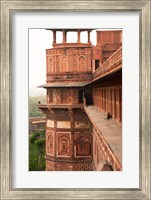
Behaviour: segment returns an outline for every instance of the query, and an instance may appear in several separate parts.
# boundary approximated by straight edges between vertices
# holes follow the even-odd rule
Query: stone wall
[[[47,114],[46,145],[46,160],[47,158],[46,167],[47,170],[84,170],[84,169],[88,170],[92,170],[92,152],[93,148],[92,141],[92,128],[91,123],[89,119],[83,110],[79,109],[73,109],[72,111],[67,109],[54,109],[52,114]]]
[[[46,50],[46,54],[47,70],[47,75],[52,74],[50,73],[55,73],[64,72],[62,73],[71,72],[84,72],[91,71],[91,65],[92,49],[90,44],[90,47],[72,47],[72,44],[71,47],[67,48],[49,49]]]

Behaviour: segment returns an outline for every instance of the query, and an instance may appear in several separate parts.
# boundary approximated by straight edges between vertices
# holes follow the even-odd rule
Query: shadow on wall
[[[89,105],[93,105],[93,101],[92,90],[91,89],[87,89],[84,93],[84,97],[86,102],[87,107]]]

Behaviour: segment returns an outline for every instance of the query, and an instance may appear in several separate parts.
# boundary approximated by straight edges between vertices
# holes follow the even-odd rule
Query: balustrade
[[[50,73],[52,74],[47,74],[47,80],[48,82],[50,81],[61,80],[65,81],[63,80],[92,80],[92,74],[91,72],[87,73],[89,72],[85,73],[73,73],[75,74],[71,73],[56,73],[54,74]]]
[[[112,166],[113,170],[116,171],[121,171],[122,169],[121,165],[116,157],[109,146],[105,140],[103,136],[100,132],[100,131],[96,129],[95,128],[93,132],[94,136],[94,140],[95,140],[93,143],[95,143],[95,141],[97,142],[98,148],[99,148],[101,152],[101,157],[111,166]],[[96,155],[96,156],[100,156],[100,155]],[[97,157],[96,158],[97,160]]]
[[[116,69],[118,65],[122,63],[122,47],[120,47],[117,51],[104,62],[93,74],[93,77],[94,79],[112,70],[115,70]]]

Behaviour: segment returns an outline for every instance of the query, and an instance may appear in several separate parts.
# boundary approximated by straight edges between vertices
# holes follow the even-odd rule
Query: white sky
[[[44,84],[45,84],[46,80],[46,56],[45,49],[47,49],[52,48],[52,44],[53,36],[52,31],[50,31],[43,29],[29,29],[29,95],[36,96],[40,95],[45,94],[45,89],[41,88],[37,88],[37,86]],[[75,32],[68,32],[67,35],[67,42],[76,42],[77,40],[77,33]],[[96,43],[96,30],[92,31],[90,36],[92,44],[95,45]],[[87,32],[82,32],[81,35],[81,42],[87,43]],[[61,32],[57,32],[57,43],[61,43],[62,41],[62,34]]]

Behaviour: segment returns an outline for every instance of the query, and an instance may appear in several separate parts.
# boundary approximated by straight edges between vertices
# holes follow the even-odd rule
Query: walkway
[[[114,154],[117,158],[120,163],[122,164],[122,126],[115,122],[115,120],[109,119],[109,120],[105,117],[108,115],[102,112],[95,106],[87,106],[89,107],[84,107],[85,111],[89,117],[94,126],[101,132],[104,138],[114,153]]]

